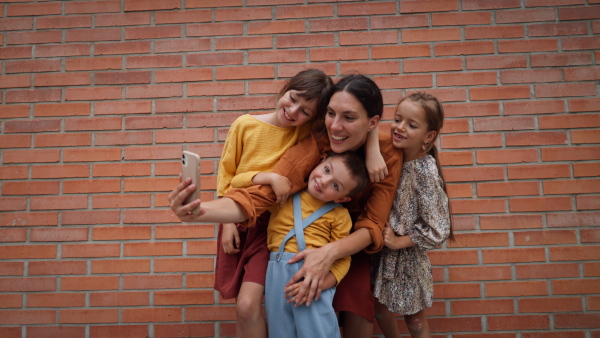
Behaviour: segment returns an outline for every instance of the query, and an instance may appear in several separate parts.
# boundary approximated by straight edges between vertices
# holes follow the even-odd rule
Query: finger
[[[297,254],[289,260],[288,259],[288,263],[295,263],[305,258],[307,252],[303,251]],[[294,276],[298,275],[299,272],[303,270],[302,269],[298,271]],[[297,282],[300,278],[297,278],[295,281]]]

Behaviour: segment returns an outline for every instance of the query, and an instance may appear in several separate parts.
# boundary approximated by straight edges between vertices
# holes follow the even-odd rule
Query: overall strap
[[[292,197],[294,212],[294,227],[285,236],[280,245],[278,252],[280,254],[284,251],[285,243],[296,234],[298,249],[299,252],[307,248],[304,238],[304,229],[310,225],[316,220],[333,209],[342,205],[332,202],[330,202],[324,205],[306,218],[307,219],[302,220],[302,214],[301,205],[300,192],[296,192]]]

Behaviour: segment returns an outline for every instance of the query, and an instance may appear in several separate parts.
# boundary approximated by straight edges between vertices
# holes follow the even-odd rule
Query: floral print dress
[[[409,315],[414,314],[425,308],[431,307],[433,298],[433,281],[430,262],[425,250],[434,248],[440,245],[448,238],[450,231],[450,218],[448,206],[448,198],[443,189],[442,180],[438,173],[435,159],[431,155],[427,155],[403,164],[400,183],[394,201],[388,222],[396,235],[408,235],[415,245],[404,249],[394,250],[385,247],[378,253],[373,256],[374,260],[373,268],[374,294],[381,304],[386,305],[391,312]]]

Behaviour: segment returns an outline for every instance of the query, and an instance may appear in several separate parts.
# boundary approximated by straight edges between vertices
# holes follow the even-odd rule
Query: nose
[[[297,113],[300,108],[301,107],[297,104],[295,104],[290,107],[290,113],[295,114]]]
[[[339,122],[341,122],[337,116],[332,118],[331,117],[331,121],[330,128],[331,130],[338,131],[342,129],[342,124]]]
[[[331,180],[331,177],[329,176],[325,176],[321,178],[321,185],[324,187],[328,186]]]

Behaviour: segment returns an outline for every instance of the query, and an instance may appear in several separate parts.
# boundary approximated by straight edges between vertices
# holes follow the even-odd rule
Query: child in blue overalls
[[[325,281],[325,285],[320,297],[309,306],[304,305],[296,306],[288,302],[284,295],[284,287],[294,274],[302,267],[303,261],[291,264],[286,262],[297,253],[308,248],[317,248],[348,235],[351,229],[352,223],[348,210],[339,204],[350,200],[350,196],[363,190],[368,181],[368,175],[362,158],[354,153],[349,152],[328,157],[311,172],[306,189],[295,194],[282,205],[272,208],[267,233],[267,245],[271,252],[267,272],[265,288],[265,305],[268,325],[269,337],[297,337],[301,338],[340,337],[338,322],[332,304],[336,286],[347,272],[350,265],[350,257],[343,258],[334,263]]]

